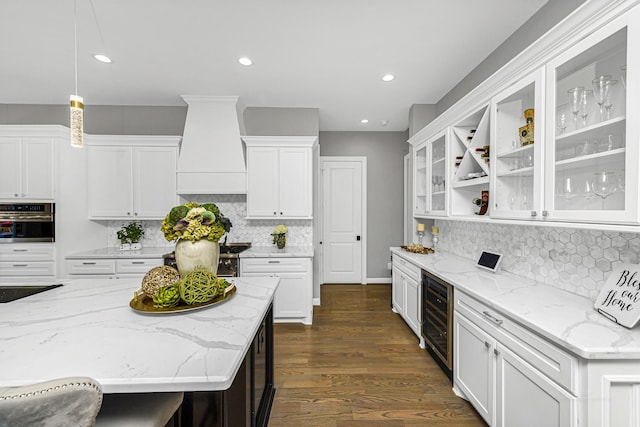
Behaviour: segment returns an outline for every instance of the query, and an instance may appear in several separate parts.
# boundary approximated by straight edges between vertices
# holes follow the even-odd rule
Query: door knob
[[[361,240],[361,236],[359,235],[357,235],[356,238],[357,241],[360,241]]]

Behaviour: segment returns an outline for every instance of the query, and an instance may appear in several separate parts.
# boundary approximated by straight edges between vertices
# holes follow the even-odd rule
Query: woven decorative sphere
[[[153,298],[155,296],[159,289],[172,285],[180,280],[180,274],[175,268],[168,266],[159,266],[152,269],[146,273],[142,281],[141,287],[145,294]]]
[[[217,296],[219,292],[223,292],[217,279],[216,275],[209,271],[204,269],[195,269],[186,276],[180,283],[180,295],[182,300],[189,305],[208,302],[212,300]]]

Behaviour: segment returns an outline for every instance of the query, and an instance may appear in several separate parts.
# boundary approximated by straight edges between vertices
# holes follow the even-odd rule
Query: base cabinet
[[[271,258],[253,258],[241,259],[240,264],[241,276],[269,276],[281,278],[274,299],[274,319],[278,322],[301,322],[308,325],[312,324],[313,315],[312,292],[313,281],[312,276],[312,258]]]
[[[94,278],[126,279],[133,278],[142,279],[148,271],[155,267],[163,265],[163,259],[159,257],[157,258],[150,258],[138,259],[134,258],[116,259],[99,258],[91,259],[67,259],[66,264],[68,277],[71,279]]]
[[[224,391],[208,392],[186,392],[181,411],[181,427],[197,426],[226,427],[267,427],[272,404],[275,394],[273,365],[273,309],[270,308],[254,338],[253,343],[242,364],[230,388]]]
[[[392,305],[395,312],[399,313],[418,338],[421,338],[420,328],[421,324],[420,314],[421,294],[420,283],[421,271],[418,267],[394,254],[392,258]]]
[[[577,386],[577,359],[549,343],[544,343],[530,333],[518,330],[518,326],[481,303],[459,292],[455,296],[454,327],[454,387],[464,395],[490,426],[549,426],[566,427],[578,425],[578,408],[579,392]]]
[[[30,282],[34,281],[43,282],[54,282],[56,277],[55,248],[53,244],[45,243],[30,243],[25,244],[8,244],[0,245],[0,282]]]

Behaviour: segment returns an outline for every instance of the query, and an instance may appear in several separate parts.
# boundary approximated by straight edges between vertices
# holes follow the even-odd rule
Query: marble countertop
[[[69,376],[89,376],[99,381],[105,393],[159,392],[172,391],[214,391],[227,389],[231,384],[272,301],[280,279],[266,277],[234,278],[238,290],[233,297],[223,303],[188,312],[168,314],[143,314],[130,309],[129,304],[139,284],[138,280],[81,279],[66,281],[64,286],[2,305],[0,312],[0,380],[0,387],[16,386]]]
[[[630,329],[618,325],[608,320],[594,310],[592,300],[548,285],[501,270],[494,274],[477,268],[474,261],[453,255],[442,253],[424,255],[411,253],[396,247],[391,248],[391,252],[400,256],[451,283],[455,288],[463,291],[551,341],[583,358],[592,359],[640,359],[640,326]]]
[[[275,246],[266,246],[262,247],[252,247],[249,249],[240,253],[240,258],[255,258],[278,257],[296,257],[301,258],[314,256],[314,248],[311,246],[286,246],[282,249],[279,249]]]
[[[65,259],[89,259],[102,258],[106,259],[119,258],[123,259],[132,258],[142,259],[155,258],[162,258],[162,255],[174,251],[173,247],[144,247],[139,250],[122,251],[118,248],[114,247],[107,247],[98,249],[85,251],[72,254],[66,256]]]

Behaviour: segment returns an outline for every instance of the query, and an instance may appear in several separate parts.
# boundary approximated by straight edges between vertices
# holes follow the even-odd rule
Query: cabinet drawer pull
[[[501,353],[500,352],[499,350],[494,348],[493,352],[495,356],[497,356]]]
[[[489,342],[485,341],[485,346],[488,350],[489,349],[491,345],[490,344]]]
[[[26,252],[29,250],[27,249],[13,249],[13,252]]]
[[[81,264],[86,265],[96,265],[96,262],[84,262]]]
[[[29,265],[27,264],[13,264],[13,267],[26,267]]]
[[[278,264],[281,262],[277,260],[271,260],[267,262],[270,264]]]
[[[142,265],[146,263],[143,261],[133,261],[132,264],[137,265]]]
[[[482,314],[489,319],[498,325],[501,325],[503,322],[503,320],[497,318],[492,315],[487,311],[483,311]]]

